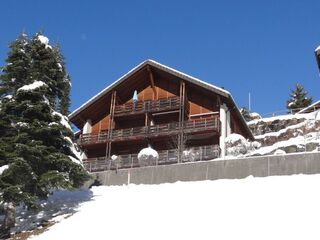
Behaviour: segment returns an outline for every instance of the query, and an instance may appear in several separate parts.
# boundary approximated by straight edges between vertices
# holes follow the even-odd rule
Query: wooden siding
[[[156,89],[157,96],[155,96],[153,90],[151,86],[149,86],[143,90],[142,91],[138,93],[138,100],[140,101],[155,100],[163,98],[167,98],[176,96],[178,96],[157,86],[155,86],[155,91]],[[126,103],[130,103],[133,101],[132,98],[131,99],[126,102]],[[135,92],[132,92],[132,96],[133,98],[133,93]]]
[[[106,116],[98,122],[92,126],[92,133],[98,133],[102,131],[107,130],[109,127],[110,116],[108,115]]]
[[[187,89],[187,95],[190,106],[190,110],[189,115],[209,113],[211,112],[218,111],[216,99],[212,99],[212,96],[207,96],[197,89]],[[171,89],[173,88],[170,83],[162,82],[161,87],[155,86],[156,93],[156,97],[153,90],[150,85],[143,90],[138,93],[138,101],[158,100],[156,99],[170,98],[175,96],[179,97],[173,93],[173,89],[171,93]],[[98,133],[104,130],[107,130],[109,126],[109,121],[110,119],[109,115],[105,116],[99,121],[93,125],[92,129],[92,133]],[[132,103],[132,98],[125,102],[126,103]],[[165,90],[163,87],[169,88],[169,90]],[[124,124],[119,123],[119,127]],[[133,97],[133,91],[132,94]]]

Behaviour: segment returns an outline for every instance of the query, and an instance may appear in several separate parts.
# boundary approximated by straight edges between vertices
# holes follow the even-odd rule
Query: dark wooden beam
[[[148,71],[151,84],[151,88],[152,86],[154,97],[153,95],[153,100],[157,99],[157,93],[154,82],[154,77],[151,69],[149,65],[147,68]]]
[[[116,91],[113,91],[112,95],[111,96],[110,112],[110,116],[108,129],[108,133],[106,147],[106,157],[110,158],[111,153],[111,149],[112,143],[111,145],[112,138],[113,122],[114,112],[116,100]]]

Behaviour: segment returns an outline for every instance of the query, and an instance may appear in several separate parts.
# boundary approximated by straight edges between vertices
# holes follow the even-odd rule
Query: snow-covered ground
[[[172,184],[152,185],[135,185],[112,187],[101,186],[92,188],[93,198],[89,201],[80,204],[75,214],[68,218],[62,220],[53,226],[46,232],[41,235],[31,238],[36,240],[59,239],[149,239],[202,239],[298,239],[319,239],[320,195],[319,187],[320,181],[320,175],[294,175],[263,178],[255,178],[251,177],[239,180],[225,180],[194,182],[180,182]]]
[[[232,134],[226,138],[227,152],[227,159],[240,158],[251,156],[270,155],[282,153],[304,152],[313,151],[319,151],[320,143],[320,116],[319,111],[315,111],[315,112],[303,114],[291,114],[253,120],[248,123],[249,127],[253,130],[255,141],[253,142],[247,140],[237,134]]]
[[[74,191],[57,191],[46,200],[39,203],[41,209],[37,210],[27,210],[21,206],[17,206],[16,225],[12,230],[12,233],[23,232],[32,230],[36,228],[41,228],[50,222],[54,222],[58,221],[62,218],[72,215],[73,213],[77,211],[77,206],[84,202],[90,201],[93,195],[92,191],[85,189]],[[4,216],[0,214],[0,222],[3,220]]]

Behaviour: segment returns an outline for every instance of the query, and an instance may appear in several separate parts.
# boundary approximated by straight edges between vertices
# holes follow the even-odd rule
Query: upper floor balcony
[[[108,141],[116,142],[117,141],[125,141],[164,136],[169,136],[177,134],[181,131],[187,134],[207,132],[213,132],[220,133],[220,121],[218,116],[204,118],[185,121],[179,125],[179,122],[171,122],[166,124],[162,124],[150,126],[137,127],[131,128],[106,130],[96,134],[82,134],[79,140],[79,144],[83,146],[104,143]]]
[[[180,101],[179,97],[172,97],[168,98],[165,98],[156,100],[140,101],[136,103],[128,103],[121,105],[117,105],[115,106],[114,117],[119,117],[137,114],[151,113],[169,111],[179,110],[181,102]]]

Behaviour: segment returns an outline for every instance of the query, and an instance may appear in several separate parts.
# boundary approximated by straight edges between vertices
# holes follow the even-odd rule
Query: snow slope
[[[92,200],[81,204],[74,215],[57,223],[46,232],[41,235],[31,238],[36,240],[59,239],[137,239],[141,240],[148,239],[194,239],[256,239],[318,239],[319,237],[320,193],[319,189],[320,175],[295,175],[263,178],[255,178],[251,177],[239,180],[225,180],[194,182],[180,182],[172,184],[152,185],[135,185],[112,187],[101,186],[92,188],[93,194]]]
[[[227,149],[227,158],[240,158],[248,156],[254,156],[280,154],[278,152],[287,153],[300,152],[319,151],[320,147],[320,116],[319,111],[303,114],[291,114],[253,120],[247,123],[250,129],[251,129],[255,137],[255,141],[251,142],[243,138],[237,134],[232,134],[226,139]]]

